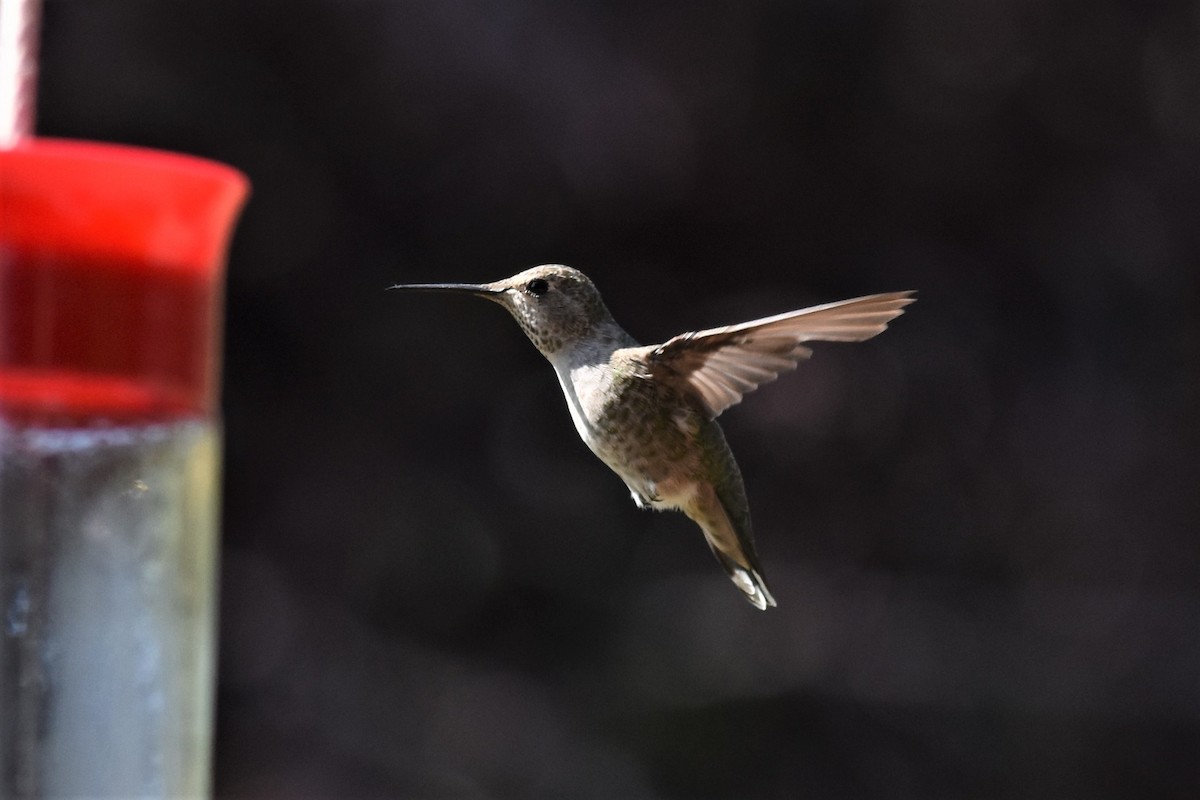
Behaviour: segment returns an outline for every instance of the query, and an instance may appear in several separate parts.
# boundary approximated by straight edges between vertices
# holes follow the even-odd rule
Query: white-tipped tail
[[[756,570],[748,569],[735,565],[729,572],[731,580],[746,596],[747,600],[760,610],[765,610],[769,607],[776,607],[776,602],[769,591],[763,578]]]

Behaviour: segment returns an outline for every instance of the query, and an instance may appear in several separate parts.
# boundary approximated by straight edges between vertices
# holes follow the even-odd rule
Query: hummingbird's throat
[[[511,307],[511,312],[525,334],[539,351],[548,358],[561,350],[565,343],[561,328],[557,326],[546,324],[544,320],[539,320],[531,310],[521,307]]]

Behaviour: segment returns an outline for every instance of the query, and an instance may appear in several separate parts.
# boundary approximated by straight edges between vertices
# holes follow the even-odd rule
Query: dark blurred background
[[[224,400],[227,450],[216,793],[233,797],[960,798],[1195,797],[1200,789],[1200,291],[1200,12],[1192,2],[977,0],[549,3],[542,0],[206,2],[46,0],[39,127],[42,134],[137,144],[211,157],[244,169],[255,185],[230,254]],[[832,346],[721,418],[745,474],[763,562],[780,608],[761,614],[741,600],[684,516],[637,512],[623,486],[577,439],[551,369],[498,307],[468,298],[387,294],[392,282],[492,280],[552,260],[585,269],[629,331],[643,341],[861,294],[915,287],[921,300],[884,335],[862,346]]]

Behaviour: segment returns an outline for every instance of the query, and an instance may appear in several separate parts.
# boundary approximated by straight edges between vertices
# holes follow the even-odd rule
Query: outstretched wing
[[[911,291],[866,296],[808,308],[735,325],[681,334],[660,345],[637,349],[654,378],[671,384],[698,397],[713,419],[759,385],[774,380],[780,372],[796,368],[798,361],[811,356],[811,350],[801,343],[810,341],[859,342],[877,335],[915,299]]]

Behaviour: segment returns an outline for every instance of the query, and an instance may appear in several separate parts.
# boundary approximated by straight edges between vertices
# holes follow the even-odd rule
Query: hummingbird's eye
[[[540,296],[546,293],[549,288],[549,284],[546,280],[538,278],[529,281],[526,287],[529,292],[536,296]]]

